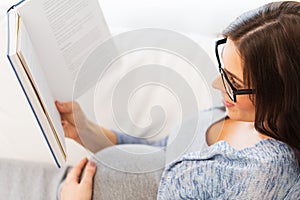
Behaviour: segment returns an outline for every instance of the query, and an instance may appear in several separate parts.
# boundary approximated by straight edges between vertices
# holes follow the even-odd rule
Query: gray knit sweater
[[[284,199],[290,190],[296,183],[300,171],[295,157],[291,149],[285,144],[274,139],[265,139],[256,144],[254,147],[244,149],[239,151],[232,148],[227,142],[223,141],[218,142],[203,151],[191,152],[168,166],[163,173],[158,192],[158,199]]]

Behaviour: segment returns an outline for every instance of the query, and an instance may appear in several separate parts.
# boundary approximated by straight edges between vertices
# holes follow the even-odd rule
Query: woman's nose
[[[220,90],[220,91],[225,92],[225,88],[224,88],[221,76],[219,76],[213,81],[212,85],[214,88]]]

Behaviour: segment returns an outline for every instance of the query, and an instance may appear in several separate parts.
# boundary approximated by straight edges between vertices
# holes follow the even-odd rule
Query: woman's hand
[[[61,103],[56,100],[56,106],[60,114],[65,136],[74,140],[91,151],[96,152],[108,146],[113,145],[117,143],[117,138],[116,134],[112,131],[104,128],[88,120],[77,102],[71,102]]]
[[[79,164],[72,169],[68,174],[65,182],[60,194],[60,199],[63,200],[91,200],[92,196],[93,180],[96,170],[96,163],[89,161],[89,163],[87,158],[86,158],[82,160],[81,160]],[[83,174],[81,179],[80,181],[80,177],[82,173],[83,170]]]
[[[65,135],[65,136],[74,140],[80,144],[83,145],[83,144],[80,138],[80,132],[86,132],[87,129],[88,131],[89,122],[82,110],[77,102],[72,102],[61,103],[57,101],[55,103],[58,110],[61,116],[61,120]]]

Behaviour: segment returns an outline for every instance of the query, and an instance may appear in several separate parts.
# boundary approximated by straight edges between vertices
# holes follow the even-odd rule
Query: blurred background
[[[214,60],[214,55],[213,51],[215,38],[219,37],[222,30],[232,21],[243,12],[261,6],[271,0],[253,0],[249,1],[237,0],[212,0],[208,1],[188,0],[99,0],[99,2],[112,35],[141,28],[157,28],[173,30],[186,35],[198,43],[205,50],[212,60]],[[19,85],[15,77],[6,57],[7,39],[7,29],[6,12],[8,8],[19,1],[13,0],[0,1],[0,89],[1,93],[0,104],[0,158],[7,158],[47,162],[54,164],[52,158],[43,138],[42,138],[32,114]],[[84,156],[89,156],[90,153],[72,141],[67,140],[67,147],[69,156],[68,163],[72,164],[78,161]],[[116,128],[113,123],[112,119],[102,119],[101,124],[109,128]],[[81,99],[83,108],[85,99]],[[88,107],[86,107],[86,112],[89,112]],[[103,113],[109,112],[104,110]]]

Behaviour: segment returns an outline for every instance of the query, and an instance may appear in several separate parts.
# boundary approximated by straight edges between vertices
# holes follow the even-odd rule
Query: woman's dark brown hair
[[[255,10],[249,11],[238,18],[224,30],[223,35],[233,41],[238,49],[243,62],[244,72],[244,79],[247,86],[255,89],[255,96],[250,96],[253,100],[256,110],[255,123],[255,128],[262,133],[284,142],[293,148],[300,163],[300,2],[287,1],[279,2],[270,3]]]

